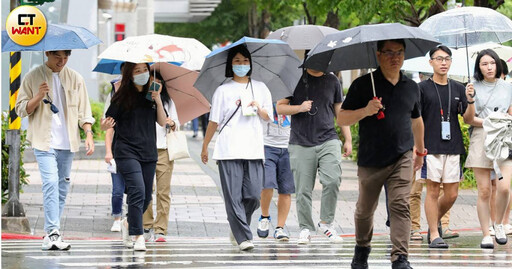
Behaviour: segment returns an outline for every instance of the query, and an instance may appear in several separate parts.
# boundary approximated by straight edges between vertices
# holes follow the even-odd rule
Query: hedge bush
[[[94,137],[94,141],[104,141],[105,137],[105,131],[102,131],[100,126],[100,122],[103,116],[104,104],[104,103],[97,102],[90,100],[92,114],[93,118],[94,116],[95,122],[92,126],[92,130],[94,134],[93,139]],[[86,135],[82,129],[80,129],[80,135],[81,139],[85,139]]]

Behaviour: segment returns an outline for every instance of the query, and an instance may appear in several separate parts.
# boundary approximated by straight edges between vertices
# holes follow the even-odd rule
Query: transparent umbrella
[[[512,47],[493,43],[484,43],[478,45],[468,46],[469,57],[470,73],[471,77],[473,74],[475,62],[478,53],[482,50],[487,49],[491,49],[496,52],[500,59],[503,59],[507,64],[508,70],[512,70]],[[461,48],[452,50],[452,63],[447,75],[455,76],[467,77],[467,61],[465,48]],[[433,71],[432,67],[429,63],[430,58],[428,53],[423,57],[418,57],[406,60],[405,60],[401,70],[416,72],[432,73]]]
[[[502,43],[512,39],[512,21],[502,14],[490,8],[476,7],[464,7],[453,9],[440,13],[429,18],[419,26],[419,28],[433,35],[438,41],[447,46],[457,48],[466,47],[467,52],[465,56],[469,59],[469,52],[467,48],[469,46],[475,45],[488,42]],[[469,60],[467,68],[468,78],[470,76]]]

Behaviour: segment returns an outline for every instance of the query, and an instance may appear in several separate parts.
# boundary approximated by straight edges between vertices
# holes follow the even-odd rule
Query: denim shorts
[[[265,145],[264,148],[265,153],[264,172],[263,189],[277,189],[279,194],[290,194],[295,193],[295,187],[293,175],[291,170],[288,149],[284,148],[280,148],[268,146]]]

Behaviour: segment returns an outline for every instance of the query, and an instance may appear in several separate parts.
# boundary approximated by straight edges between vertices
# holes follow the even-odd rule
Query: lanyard
[[[451,85],[449,80],[447,80],[448,84],[448,91],[449,91],[448,95],[449,95],[448,101],[448,105],[447,120],[445,121],[450,121],[451,105]],[[431,80],[433,83],[434,84],[440,105],[440,108],[441,120],[444,121],[444,111],[443,111],[441,98],[436,84],[431,77]]]

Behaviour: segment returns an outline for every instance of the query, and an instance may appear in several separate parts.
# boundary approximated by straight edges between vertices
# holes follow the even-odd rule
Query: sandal
[[[459,233],[456,232],[451,230],[448,228],[447,228],[443,231],[442,236],[442,238],[445,239],[455,238],[459,237]]]
[[[429,248],[448,248],[448,246],[441,237],[437,237],[429,244]]]
[[[410,240],[421,241],[423,240],[423,238],[420,232],[420,230],[413,230],[412,232],[411,230]]]

